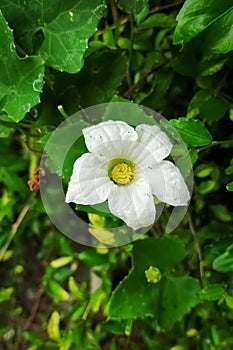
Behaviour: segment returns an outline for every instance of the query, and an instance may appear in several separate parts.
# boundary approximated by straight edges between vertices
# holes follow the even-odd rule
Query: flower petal
[[[168,137],[159,127],[155,125],[151,126],[152,125],[141,124],[136,127],[136,131],[139,137],[138,142],[142,144],[151,154],[157,162],[161,161],[162,160],[168,156],[173,146]]]
[[[108,201],[109,208],[112,213],[123,220],[127,225],[135,230],[143,227],[147,227],[153,224],[155,219],[155,207],[150,187],[143,176],[141,176],[131,184],[124,186],[116,186],[111,192]]]
[[[76,160],[74,164],[73,171],[68,187],[68,190],[66,196],[66,203],[73,202],[79,204],[91,205],[103,202],[107,199],[111,190],[114,186],[114,184],[109,178],[107,172],[107,165],[103,162],[97,157],[90,153],[86,153]]]
[[[109,121],[99,123],[99,124],[83,129],[84,136],[86,145],[89,151],[93,152],[97,149],[99,150],[101,145],[101,149],[105,149],[108,147],[114,147],[114,141],[118,140],[121,141],[125,140],[132,141],[136,141],[138,137],[134,129],[126,123],[122,121],[113,121],[109,120]]]
[[[172,163],[168,161],[162,161],[146,170],[150,185],[152,189],[152,193],[161,201],[170,204],[174,206],[186,206],[190,198],[190,194],[188,190],[187,186],[178,168]]]

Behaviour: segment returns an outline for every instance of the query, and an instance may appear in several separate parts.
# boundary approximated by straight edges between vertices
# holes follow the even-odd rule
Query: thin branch
[[[190,214],[190,212],[188,218],[189,223],[189,227],[191,232],[194,239],[195,244],[198,257],[199,261],[199,270],[201,282],[202,287],[203,285],[204,274],[203,261],[202,254],[200,244],[198,239],[197,234],[195,230],[192,218]]]
[[[24,219],[27,213],[31,206],[31,203],[27,203],[23,208],[18,217],[15,223],[13,224],[9,235],[8,238],[3,246],[0,251],[0,261],[2,261],[7,250],[11,243],[17,232],[19,227]]]
[[[25,331],[29,330],[34,320],[38,310],[40,304],[41,298],[44,293],[44,290],[42,286],[38,291],[37,293],[35,302],[32,307],[31,312],[23,327],[23,331]]]
[[[175,7],[184,3],[184,1],[183,0],[175,3],[166,5],[161,7],[157,6],[149,11],[149,15],[150,14],[158,12],[169,9]],[[122,25],[128,22],[130,18],[130,16],[126,16],[128,17],[123,17],[120,22],[120,25]],[[104,31],[102,28],[95,33],[95,37],[101,36],[104,32]],[[116,24],[115,23],[108,27],[111,29],[115,29],[116,28]],[[113,17],[113,12],[112,15]]]
[[[145,79],[151,74],[158,68],[158,66],[154,66],[152,69],[141,77],[138,82],[133,84],[125,91],[124,96],[124,97],[129,99],[131,97],[135,90],[143,86]]]
[[[101,29],[97,31],[94,36],[96,38],[100,36],[104,33],[105,30],[103,29]],[[120,21],[120,25],[122,25],[128,22],[129,21],[129,17],[125,17]],[[115,26],[117,25],[113,24],[109,26],[110,29],[114,29],[117,27]]]
[[[198,153],[204,150],[215,146],[222,145],[230,143],[233,143],[233,140],[226,140],[222,141],[213,141],[213,143],[209,145],[202,147],[198,149],[197,150]]]
[[[38,291],[36,297],[36,299],[31,309],[30,315],[29,316],[26,320],[22,329],[23,332],[27,331],[30,329],[33,322],[36,316],[41,300],[41,298],[44,293],[44,290],[42,286]],[[17,350],[22,347],[22,342],[24,342],[23,336],[21,333],[15,344],[15,350]]]
[[[109,0],[111,9],[112,16],[114,25],[116,28],[118,21],[118,10],[114,0]]]
[[[180,0],[182,1],[178,1],[175,3],[162,6],[157,6],[149,11],[149,15],[150,14],[158,12],[165,10],[170,9],[179,5],[183,4],[184,2],[184,0]]]

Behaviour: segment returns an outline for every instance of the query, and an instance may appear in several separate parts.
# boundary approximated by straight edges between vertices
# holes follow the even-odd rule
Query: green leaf
[[[192,99],[188,108],[188,117],[194,117],[198,115],[202,118],[207,120],[208,121],[216,121],[222,118],[223,118],[227,111],[228,107],[228,103],[213,96],[212,95],[209,91],[201,90],[196,93]]]
[[[162,68],[155,74],[154,78],[152,90],[150,94],[142,101],[142,104],[157,111],[161,110],[166,104],[167,102],[167,93],[174,77],[174,73],[171,69],[167,68]]]
[[[186,0],[182,8],[177,17],[178,24],[177,25],[173,37],[174,44],[185,44],[211,25],[215,22],[233,9],[232,0],[225,0],[224,2],[221,0]],[[220,25],[221,30],[218,31],[220,36],[224,37],[222,28]]]
[[[222,54],[230,52],[233,48],[233,25],[232,27],[233,19],[233,5],[224,16],[220,17],[218,21],[214,22],[208,29],[208,30],[204,35],[202,39],[203,41],[203,51],[208,54]],[[225,5],[225,0],[224,3]],[[231,4],[232,6],[232,1]]]
[[[101,226],[104,227],[115,227],[114,224],[114,223],[119,224],[117,223],[121,224],[123,222],[122,221],[111,213],[108,207],[108,201],[101,203],[89,206],[87,205],[82,205],[80,204],[76,205],[76,210],[79,211],[85,212],[89,214],[95,214],[99,216],[100,216],[100,220],[103,220],[105,222],[105,226]],[[93,222],[90,223],[95,226]],[[89,219],[90,221],[90,216]]]
[[[214,189],[216,185],[216,181],[210,180],[205,181],[201,182],[202,183],[198,186],[198,190],[200,194],[204,195],[210,192]]]
[[[230,175],[233,174],[233,158],[232,158],[229,165],[226,169],[225,172],[226,175]]]
[[[97,52],[92,55],[86,59],[84,68],[77,76],[76,84],[79,89],[80,97],[80,102],[83,107],[87,107],[102,103],[109,102],[113,96],[117,93],[120,85],[125,74],[126,69],[127,65],[127,58],[124,52]]]
[[[23,335],[25,339],[26,340],[32,344],[38,346],[42,346],[44,344],[44,340],[35,333],[33,332],[24,332]]]
[[[130,0],[118,0],[117,3],[119,7],[119,8],[128,13],[138,14],[139,13],[143,10],[143,8],[147,6],[148,2],[148,0],[138,0],[134,1]]]
[[[199,72],[200,76],[204,76],[203,77],[212,75],[216,73],[221,70],[223,66],[226,62],[226,60],[221,57],[220,58],[204,57],[203,61],[200,63],[199,68]]]
[[[110,48],[111,49],[116,49],[116,45],[114,36],[112,30],[111,31],[110,27],[106,27],[103,34],[103,40],[104,44]]]
[[[53,311],[52,315],[51,315],[49,320],[48,322],[47,331],[50,338],[56,341],[60,339],[60,333],[59,329],[60,317],[59,313],[57,311]]]
[[[146,239],[135,242],[133,252],[134,258],[133,260],[136,265],[140,260],[140,270],[144,271],[151,265],[155,265],[158,269],[165,270],[171,268],[175,264],[182,260],[185,256],[185,247],[177,237],[171,238],[164,238],[155,240],[151,239]]]
[[[27,192],[28,189],[26,185],[26,181],[25,183],[21,177],[20,177],[8,167],[0,166],[0,183],[4,183],[4,185],[12,191],[19,192]]]
[[[73,276],[70,276],[68,283],[69,289],[73,295],[77,298],[82,300],[83,298],[84,300],[84,293],[81,286],[76,282]]]
[[[229,191],[233,191],[233,181],[231,182],[226,185],[226,189]]]
[[[90,2],[86,2],[85,0],[80,0],[78,1],[73,1],[73,5],[66,9],[66,8],[57,15],[50,23],[45,25],[43,31],[44,31],[45,39],[40,50],[41,55],[45,59],[47,64],[56,69],[63,70],[69,73],[76,73],[83,67],[83,57],[88,45],[88,39],[93,35],[106,7],[104,0],[94,0]]]
[[[35,50],[35,46],[40,46],[40,54],[49,66],[59,70],[63,70],[69,73],[76,73],[83,67],[83,57],[88,46],[88,40],[93,35],[106,7],[105,0],[93,0],[89,3],[84,0],[71,0],[67,3],[62,0],[48,0],[46,3],[33,0],[29,2],[22,2],[18,4],[13,4],[10,0],[5,0],[2,5],[2,9],[9,22],[18,34],[20,45],[28,52]],[[41,38],[39,42],[36,41],[39,35]]]
[[[227,306],[231,309],[233,309],[233,297],[229,295],[227,295],[225,299],[226,303]]]
[[[184,50],[183,52],[179,52],[176,57],[174,57],[171,61],[172,68],[177,72],[182,75],[187,76],[196,77],[196,76],[198,73],[198,63],[197,59],[193,53],[194,52],[187,52]]]
[[[138,105],[117,96],[114,96],[110,103],[108,105],[104,114],[103,119],[105,121],[110,119],[115,120],[121,120],[126,122],[130,125],[134,127],[142,123],[145,123],[149,125],[155,125],[155,120],[153,116],[148,114],[141,109]],[[125,105],[123,106],[124,101]]]
[[[54,299],[56,302],[62,300],[67,300],[69,299],[69,295],[61,285],[57,282],[51,279],[49,279],[46,284],[47,289],[49,293]]]
[[[14,291],[14,289],[10,287],[8,288],[1,288],[0,291],[0,303],[10,300]]]
[[[152,239],[147,239],[136,242],[133,251],[133,258],[134,266],[130,273],[122,280],[113,293],[110,300],[109,311],[110,318],[117,319],[128,319],[143,318],[151,316],[158,322],[161,327],[166,327],[180,319],[183,315],[189,311],[192,306],[196,305],[198,301],[197,294],[199,290],[198,280],[188,277],[174,277],[164,272],[185,257],[185,248],[176,237],[173,238],[166,238],[154,240]],[[162,278],[156,283],[151,283],[147,278],[145,274],[150,266],[156,266],[161,272]]]
[[[79,260],[83,261],[87,266],[91,267],[100,265],[105,264],[108,262],[108,256],[104,254],[100,254],[93,248],[85,250],[83,252],[79,253]]]
[[[187,178],[192,170],[193,165],[193,163],[194,165],[198,158],[198,153],[195,149],[191,149],[188,153],[179,158],[177,162],[177,165],[182,174],[184,178]],[[173,150],[172,153],[173,155]],[[174,147],[173,148],[174,150]]]
[[[232,213],[230,213],[225,205],[220,204],[216,204],[211,206],[211,209],[215,215],[217,219],[218,219],[223,222],[231,222],[233,218],[233,217]]]
[[[198,295],[199,296],[201,300],[215,301],[220,299],[223,295],[225,290],[225,288],[223,284],[212,284],[208,285],[201,290]]]
[[[2,111],[7,113],[8,117],[15,122],[17,122],[24,118],[25,114],[34,106],[40,102],[40,95],[43,86],[44,66],[40,57],[31,57],[19,58],[16,52],[14,43],[12,30],[9,28],[5,19],[0,11],[0,40],[1,44],[0,53],[0,63],[1,67],[0,84],[0,100],[2,103]],[[7,130],[1,130],[5,133]]]
[[[1,125],[0,126],[0,138],[5,138],[9,136],[12,132],[14,129],[12,128]]]
[[[152,28],[152,27],[171,28],[173,27],[177,24],[173,15],[167,15],[163,13],[158,13],[153,15],[152,15],[149,17],[144,21],[138,25],[138,28],[143,29]]]
[[[55,173],[59,175],[64,177],[65,181],[68,182],[72,173],[74,163],[82,154],[88,152],[85,144],[83,134],[77,140],[77,132],[80,131],[80,134],[83,128],[90,126],[86,121],[76,119],[78,120],[73,121],[66,126],[61,128],[57,128],[54,132],[45,136],[41,138],[41,143],[44,144],[45,142],[45,151],[48,157],[46,159],[46,165],[51,173]],[[76,140],[71,147],[68,147],[71,139]]]
[[[228,272],[233,271],[233,245],[230,245],[223,254],[222,254],[216,258],[213,262],[213,269],[219,272]]]
[[[181,117],[182,118],[174,119],[170,120],[170,123],[175,127],[186,144],[191,147],[209,145],[212,141],[212,137],[208,130],[207,129],[199,120],[189,119]]]

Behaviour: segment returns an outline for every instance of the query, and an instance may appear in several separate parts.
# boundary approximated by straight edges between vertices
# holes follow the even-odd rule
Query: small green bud
[[[158,268],[151,265],[148,270],[145,271],[145,275],[148,283],[157,283],[161,280],[162,276],[160,270]]]

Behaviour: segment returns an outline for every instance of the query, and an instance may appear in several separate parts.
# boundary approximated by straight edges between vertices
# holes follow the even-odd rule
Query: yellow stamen
[[[111,175],[112,180],[117,184],[123,185],[127,184],[131,182],[133,178],[133,164],[124,162],[122,162],[115,165],[112,170]]]

